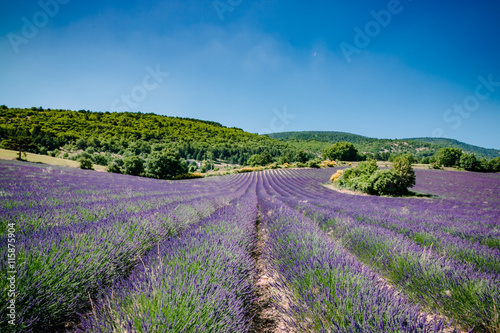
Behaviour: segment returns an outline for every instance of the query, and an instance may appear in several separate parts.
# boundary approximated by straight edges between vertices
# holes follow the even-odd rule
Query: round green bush
[[[378,170],[371,176],[369,182],[371,185],[370,191],[373,192],[370,194],[387,195],[403,195],[409,192],[406,187],[403,180],[397,173],[392,170]]]
[[[92,160],[86,157],[84,157],[80,159],[80,168],[82,169],[86,169],[93,170],[93,165]]]

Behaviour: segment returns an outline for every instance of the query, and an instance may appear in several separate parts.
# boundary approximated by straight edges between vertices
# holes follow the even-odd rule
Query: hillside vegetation
[[[282,165],[286,168],[291,166],[312,167],[328,166],[329,161],[362,161],[368,159],[392,162],[397,156],[406,155],[412,163],[432,163],[436,168],[448,165],[439,160],[439,153],[447,141],[426,142],[411,140],[376,139],[343,132],[293,132],[259,135],[246,132],[238,128],[228,128],[216,122],[166,116],[149,113],[75,111],[58,109],[54,110],[35,106],[29,109],[15,108],[0,105],[0,148],[18,151],[18,159],[22,159],[22,153],[27,152],[77,161],[82,169],[91,169],[96,165],[104,166],[111,172],[164,179],[168,179],[197,172],[219,171],[219,167],[232,169],[238,165],[257,167]],[[462,161],[457,160],[453,165],[471,171],[497,171],[498,161],[485,161],[484,155],[491,160],[496,150],[480,148],[455,141],[454,145],[462,145],[465,154]]]
[[[422,137],[418,138],[412,138],[407,140],[413,140],[421,142],[425,142],[438,145],[444,147],[457,148],[467,153],[472,153],[478,157],[488,159],[493,158],[500,157],[500,150],[496,149],[490,149],[468,144],[454,139],[444,138],[437,138]]]
[[[215,122],[184,118],[171,117],[153,114],[133,113],[128,112],[120,113],[60,110],[38,108],[24,109],[1,106],[0,111],[0,141],[14,136],[29,135],[39,147],[31,151],[43,154],[55,150],[57,155],[61,149],[65,152],[91,149],[91,154],[95,152],[123,155],[148,155],[153,151],[160,151],[166,148],[177,150],[181,158],[201,161],[207,159],[212,160],[219,159],[236,164],[243,164],[252,155],[266,151],[274,158],[288,153],[292,155],[296,152],[287,144],[265,136],[249,133],[237,128],[229,128]]]
[[[349,133],[330,131],[303,131],[299,132],[285,132],[268,134],[269,137],[274,138],[291,145],[295,148],[313,152],[320,152],[335,143],[344,141],[353,143],[360,153],[370,153],[375,159],[382,160],[388,160],[391,154],[398,155],[409,153],[419,159],[433,156],[441,149],[445,147],[459,148],[466,153],[471,153],[480,158],[492,159],[500,156],[500,150],[483,148],[467,144],[456,140],[443,138],[419,138],[397,139],[377,139]]]

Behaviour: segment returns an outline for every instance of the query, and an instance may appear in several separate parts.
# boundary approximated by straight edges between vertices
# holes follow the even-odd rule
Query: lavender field
[[[2,161],[0,165],[1,290],[1,332],[451,332],[500,332],[500,175],[436,170],[416,170],[417,184],[413,189],[419,196],[398,198],[354,195],[337,192],[323,186],[337,169],[281,169],[192,180],[166,181],[72,169],[25,165]],[[9,278],[13,265],[15,269],[15,293]]]

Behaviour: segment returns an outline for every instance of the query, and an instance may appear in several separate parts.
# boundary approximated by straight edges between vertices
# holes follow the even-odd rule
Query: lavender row
[[[326,225],[335,226],[333,236],[347,248],[375,268],[381,271],[395,283],[399,284],[416,299],[432,306],[467,326],[485,330],[492,330],[499,324],[496,310],[500,300],[498,286],[498,253],[489,249],[458,240],[444,237],[440,240],[447,252],[443,254],[438,251],[423,248],[405,236],[373,225],[378,224],[376,219],[369,219],[350,216],[344,212],[329,208],[326,201],[319,207],[303,200],[292,199],[288,196],[282,197],[279,192],[280,187],[275,184],[269,188],[274,195],[292,207],[296,207],[309,216],[319,218],[320,222]],[[458,257],[466,262],[479,257],[476,266],[466,265],[449,258]],[[420,229],[421,233],[413,233],[415,237],[431,237],[432,234],[425,233],[425,229]],[[476,270],[477,266],[494,271],[494,274],[484,274]],[[390,222],[395,225],[403,221],[396,219]],[[270,181],[276,181],[276,177],[270,177]]]
[[[325,227],[330,229],[329,235],[335,239],[369,265],[378,270],[393,283],[399,286],[414,299],[434,308],[467,327],[472,328],[476,331],[493,332],[500,326],[497,307],[500,302],[500,291],[498,287],[500,281],[496,275],[478,272],[472,265],[465,265],[437,254],[432,251],[421,246],[401,235],[388,230],[347,218],[327,221]]]
[[[257,217],[256,200],[254,191],[249,191],[245,196],[220,209],[175,240],[164,242],[144,259],[144,263],[135,269],[129,278],[116,283],[106,298],[99,302],[91,315],[83,321],[80,332],[107,332],[116,331],[139,332],[166,331],[179,332],[245,332],[249,330],[251,322],[249,311],[253,296],[253,290],[250,282],[254,264],[250,254],[255,242],[255,221]]]
[[[266,193],[266,189],[270,186],[264,182],[258,189],[259,204],[264,217],[262,223],[269,233],[267,254],[275,271],[274,278],[277,282],[275,286],[283,294],[288,295],[287,305],[277,305],[283,314],[295,319],[289,325],[294,325],[298,331],[317,332],[442,332],[446,327],[444,320],[433,317],[429,321],[419,307],[411,303],[392,289],[379,282],[381,278],[368,269],[333,242],[311,221]]]
[[[41,168],[27,168],[30,173],[23,169],[22,175],[17,174],[17,169],[7,172],[0,166],[0,172],[4,178],[0,177],[0,192],[6,197],[17,197],[24,205],[8,208],[0,208],[0,220],[2,227],[11,222],[18,223],[18,230],[26,231],[58,225],[79,222],[94,221],[121,211],[153,209],[169,202],[184,200],[202,196],[213,195],[214,191],[213,186],[200,186],[193,182],[190,186],[168,183],[152,184],[155,190],[147,195],[136,192],[122,184],[122,188],[114,185],[114,193],[104,187],[95,190],[96,186],[92,186],[92,191],[85,185],[93,179],[100,182],[104,179],[102,174],[100,178],[94,176],[86,179],[80,174],[78,179],[85,180],[79,187],[78,193],[63,191],[58,187],[56,174],[48,176],[41,180],[37,176],[36,171]],[[62,196],[58,203],[45,204],[41,198],[35,202],[30,202],[30,198],[36,193],[45,198],[52,198]],[[222,192],[237,184],[237,178],[233,181],[229,180],[217,190]],[[66,184],[75,179],[69,178],[61,179],[61,184]],[[96,191],[100,194],[105,192],[103,196],[93,200]],[[39,191],[33,188],[34,182],[40,183],[36,186],[44,189]],[[120,184],[123,179],[116,179],[115,182]],[[11,181],[17,178],[25,181]],[[5,186],[8,182],[13,186]],[[120,176],[130,178],[138,178],[136,177]]]
[[[465,184],[461,185],[458,181],[448,183],[446,178],[438,177],[439,173],[432,172],[432,170],[416,170],[417,180],[417,185],[422,193],[426,193],[432,196],[430,198],[424,195],[420,198],[399,198],[368,196],[347,195],[326,189],[322,184],[329,183],[329,178],[336,169],[331,170],[274,170],[273,172],[280,180],[287,179],[281,185],[290,186],[292,190],[299,188],[301,195],[311,198],[330,198],[335,200],[331,204],[354,212],[360,207],[383,213],[388,212],[396,214],[404,213],[407,218],[421,217],[436,222],[462,221],[473,226],[477,225],[481,227],[496,228],[500,219],[500,177],[496,175],[467,173],[461,172],[451,172],[454,176]],[[440,191],[435,191],[432,187],[426,192],[427,183],[446,185],[448,192]],[[463,191],[456,191],[470,185],[473,190]],[[477,186],[471,186],[471,177]],[[448,227],[453,225],[449,222]]]
[[[149,250],[154,243],[167,237],[178,234],[185,228],[213,212],[216,208],[226,204],[228,200],[238,194],[234,192],[216,196],[210,200],[205,200],[189,205],[180,205],[174,209],[163,212],[142,212],[96,222],[89,225],[80,225],[63,227],[32,234],[28,237],[21,236],[17,243],[18,282],[16,304],[20,310],[17,314],[20,319],[18,330],[25,331],[47,327],[66,321],[73,317],[76,311],[87,306],[89,294],[93,294],[102,286],[108,285],[131,270],[137,263],[140,257]],[[2,246],[0,276],[1,290],[7,290],[5,275],[7,250],[6,246]],[[1,302],[2,306],[1,310],[5,311],[7,295],[3,293]],[[2,321],[2,331],[13,328]]]
[[[75,312],[88,302],[88,293],[92,293],[101,285],[111,284],[113,280],[125,274],[137,264],[138,259],[152,247],[155,241],[168,236],[171,231],[177,229],[175,223],[181,220],[184,225],[198,221],[201,215],[207,215],[216,208],[208,202],[204,202],[198,207],[188,207],[175,211],[167,219],[151,217],[147,220],[139,220],[117,221],[102,228],[97,225],[90,229],[84,229],[61,235],[57,234],[48,235],[43,239],[34,238],[24,243],[18,241],[17,256],[17,293],[16,304],[20,310],[17,314],[22,321],[21,326],[28,329],[53,325],[74,316]],[[2,260],[0,286],[6,290],[6,261]],[[2,311],[5,311],[6,295],[2,295]],[[6,259],[6,254],[3,250],[2,259]]]
[[[500,238],[494,237],[494,233],[500,233],[500,231],[482,232],[486,245],[477,241],[452,235],[435,225],[429,225],[428,221],[413,217],[408,217],[408,214],[382,213],[360,208],[355,211],[341,209],[326,197],[320,199],[309,196],[303,196],[304,200],[297,200],[300,185],[295,188],[290,188],[284,193],[282,189],[285,185],[280,181],[281,177],[272,177],[273,189],[276,189],[276,194],[281,196],[288,204],[301,210],[312,209],[316,214],[320,213],[325,218],[333,219],[340,215],[362,220],[403,234],[424,246],[432,246],[434,251],[464,262],[470,263],[487,272],[491,272],[498,275],[500,271],[500,250],[495,246],[491,246],[496,240],[500,245]],[[462,228],[471,229],[471,223],[462,224]],[[449,221],[450,224],[457,221]]]

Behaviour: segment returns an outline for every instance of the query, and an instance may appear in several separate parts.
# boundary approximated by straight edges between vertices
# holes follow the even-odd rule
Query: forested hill
[[[373,142],[379,140],[377,139],[363,136],[344,132],[328,131],[301,131],[297,132],[286,132],[274,133],[268,134],[269,137],[282,140],[294,140],[301,141],[299,140],[310,141],[319,141],[333,143],[344,141],[353,143],[354,144],[363,144]]]
[[[420,138],[411,138],[406,140],[413,140],[417,141],[430,143],[440,145],[438,146],[457,148],[462,150],[466,152],[472,152],[478,156],[490,158],[495,158],[500,156],[500,150],[496,149],[486,148],[468,144],[454,139],[444,138],[418,137]]]
[[[344,141],[354,143],[359,152],[380,160],[386,160],[395,155],[410,153],[419,159],[432,156],[443,147],[455,147],[474,154],[479,157],[490,159],[500,156],[500,150],[481,148],[450,139],[420,138],[395,140],[371,138],[344,132],[320,132],[312,131],[275,133],[267,135],[259,135],[246,132],[238,128],[228,128],[216,122],[159,115],[151,113],[109,112],[99,112],[43,109],[34,107],[29,109],[11,108],[1,105],[0,110],[0,149],[4,140],[18,136],[29,136],[35,144],[29,151],[67,158],[78,158],[82,152],[90,153],[97,164],[106,165],[115,159],[130,156],[140,156],[146,159],[152,152],[172,148],[179,152],[180,157],[199,161],[208,160],[216,160],[243,165],[252,155],[268,152],[274,160],[286,155],[288,159],[294,161],[299,151],[305,151],[308,159],[319,156],[324,149],[337,142]]]
[[[280,156],[290,150],[288,144],[268,137],[246,132],[241,129],[225,127],[215,122],[150,114],[124,112],[120,113],[60,110],[38,108],[24,109],[0,106],[0,141],[10,136],[23,135],[30,135],[38,146],[49,151],[63,147],[68,151],[72,148],[84,150],[90,147],[98,151],[122,154],[128,152],[137,155],[169,147],[176,149],[183,158],[204,159],[221,159],[241,164],[253,154],[267,151],[273,156]]]
[[[303,131],[299,132],[285,132],[268,134],[269,137],[274,138],[292,145],[296,149],[317,152],[321,151],[333,143],[345,141],[355,144],[359,151],[367,153],[375,154],[377,158],[384,159],[387,155],[392,154],[410,153],[417,157],[422,157],[431,156],[444,147],[449,147],[458,148],[468,153],[474,153],[477,157],[490,159],[495,158],[500,156],[500,150],[483,148],[471,145],[455,140],[443,138],[419,138],[397,139],[377,139],[349,133],[330,131]]]

